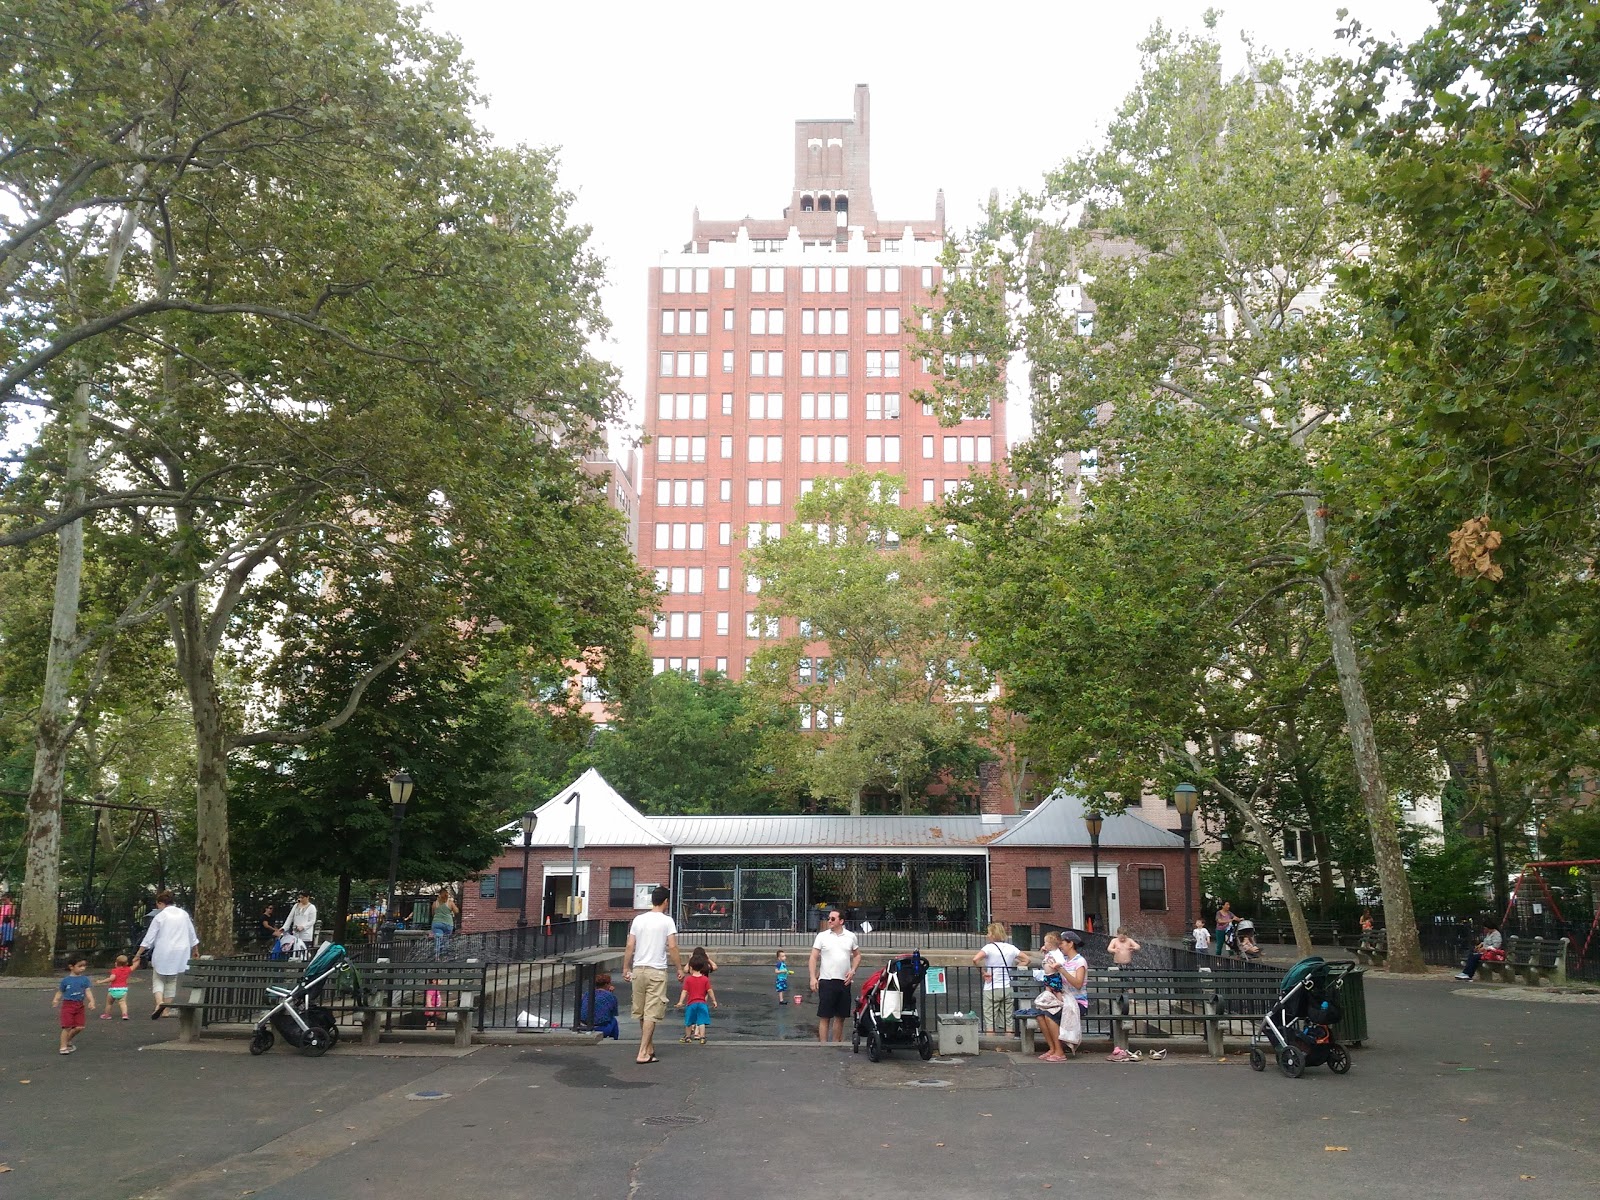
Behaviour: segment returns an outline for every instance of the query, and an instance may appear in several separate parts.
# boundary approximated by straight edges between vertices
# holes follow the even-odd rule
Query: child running
[[[776,955],[775,970],[775,984],[777,996],[777,1004],[782,1007],[787,1003],[790,969],[786,961],[785,951],[779,950]]]
[[[59,1054],[64,1055],[74,1053],[77,1048],[73,1041],[85,1027],[86,1010],[95,1004],[92,988],[92,979],[86,974],[87,960],[82,954],[70,955],[67,964],[68,973],[59,981],[52,999],[52,1007],[59,1007],[60,1037]]]
[[[110,1020],[113,1001],[120,1006],[121,1020],[129,1020],[126,998],[129,979],[133,969],[127,955],[118,955],[114,966],[106,978],[98,982],[109,984],[105,1008],[99,1019]]]
[[[694,1042],[704,1045],[710,1020],[710,1008],[719,1006],[709,978],[715,967],[702,946],[693,949],[688,966],[688,973],[684,979],[678,1006],[685,1008],[684,1022],[686,1031],[681,1041],[685,1043]]]

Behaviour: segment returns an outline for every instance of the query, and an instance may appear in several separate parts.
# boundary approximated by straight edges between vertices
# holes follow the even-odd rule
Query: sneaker
[[[70,1045],[60,1049],[59,1054],[66,1055],[76,1052],[77,1048],[75,1045]]]
[[[99,1019],[104,1020],[111,1020],[111,1013],[101,1013]]]
[[[1121,1062],[1132,1061],[1134,1056],[1121,1047],[1117,1047],[1112,1051],[1107,1060],[1113,1062]]]
[[[1472,977],[1464,973],[1458,973],[1454,978],[1455,980],[1462,981],[1470,981]]]

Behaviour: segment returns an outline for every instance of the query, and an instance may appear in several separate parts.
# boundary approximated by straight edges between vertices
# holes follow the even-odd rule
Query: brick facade
[[[610,868],[632,866],[636,883],[669,883],[671,851],[663,847],[605,846],[579,851],[579,867],[589,867],[590,890],[585,920],[631,920],[636,913],[632,906],[613,908],[609,902]],[[519,909],[498,907],[498,899],[480,897],[479,878],[493,878],[501,868],[521,869],[523,859],[520,848],[502,853],[481,876],[467,881],[463,890],[461,928],[465,934],[515,928]],[[542,921],[542,882],[546,863],[566,874],[570,873],[570,857],[561,856],[559,848],[535,847],[529,856],[529,874],[535,884],[528,898],[528,921]]]
[[[1089,866],[1092,858],[1080,848],[1036,847],[992,847],[989,853],[990,887],[994,918],[1004,923],[1066,927],[1074,923],[1071,889],[1072,865]],[[1120,923],[1133,933],[1181,938],[1185,934],[1183,894],[1183,854],[1182,850],[1101,848],[1101,874],[1114,879],[1120,910]],[[1161,868],[1165,876],[1165,909],[1152,911],[1140,909],[1139,868]],[[1049,908],[1028,908],[1026,869],[1032,867],[1049,867],[1051,872]],[[1191,869],[1191,898],[1194,916],[1200,914],[1198,862]]]

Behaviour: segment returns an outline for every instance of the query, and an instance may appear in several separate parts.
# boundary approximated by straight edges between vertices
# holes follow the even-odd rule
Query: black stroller
[[[894,1048],[916,1048],[921,1058],[928,1061],[933,1055],[933,1039],[923,1027],[919,1013],[921,989],[927,966],[919,951],[893,958],[882,970],[869,977],[863,985],[854,1007],[852,1050],[859,1054],[863,1040],[867,1045],[869,1059],[875,1063]]]
[[[251,1055],[263,1055],[274,1046],[275,1032],[308,1057],[320,1057],[338,1042],[339,1034],[335,1012],[321,1002],[330,985],[336,989],[340,980],[348,976],[357,1005],[364,1003],[361,982],[343,946],[325,942],[318,949],[293,987],[269,987],[266,994],[275,1002],[257,1021],[250,1045]]]
[[[1252,1036],[1249,1061],[1254,1070],[1264,1072],[1267,1060],[1260,1043],[1271,1046],[1281,1070],[1291,1078],[1300,1078],[1307,1066],[1327,1065],[1335,1074],[1346,1074],[1352,1065],[1348,1051],[1333,1038],[1333,1028],[1343,1015],[1338,1000],[1343,976],[1355,967],[1355,963],[1329,962],[1313,955],[1294,964],[1280,981],[1279,994]]]

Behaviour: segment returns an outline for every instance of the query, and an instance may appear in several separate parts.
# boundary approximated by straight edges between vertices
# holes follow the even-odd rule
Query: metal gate
[[[679,928],[687,932],[730,931],[749,929],[795,930],[797,872],[795,868],[730,868],[679,868],[677,884]]]

